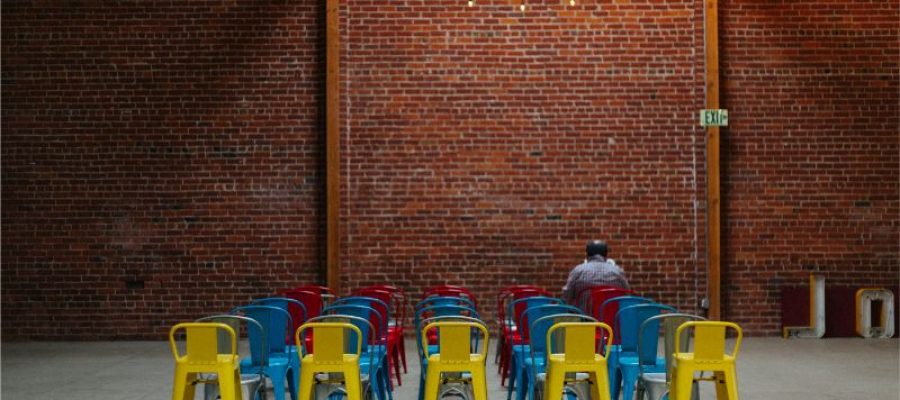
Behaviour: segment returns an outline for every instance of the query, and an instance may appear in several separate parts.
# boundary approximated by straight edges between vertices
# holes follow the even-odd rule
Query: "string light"
[[[474,2],[475,4],[474,0],[469,0],[468,2],[468,6],[470,7],[474,6]]]

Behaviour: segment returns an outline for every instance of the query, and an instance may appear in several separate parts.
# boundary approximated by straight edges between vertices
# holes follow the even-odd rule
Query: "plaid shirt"
[[[630,289],[623,270],[611,259],[596,255],[577,266],[570,273],[566,285],[563,289],[563,300],[571,304],[576,300],[575,296],[582,290],[593,286],[606,285]]]

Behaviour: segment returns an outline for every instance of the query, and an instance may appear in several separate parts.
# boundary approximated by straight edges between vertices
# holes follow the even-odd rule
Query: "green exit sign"
[[[706,109],[700,111],[700,118],[701,126],[705,127],[714,126],[728,126],[728,111],[724,109]]]

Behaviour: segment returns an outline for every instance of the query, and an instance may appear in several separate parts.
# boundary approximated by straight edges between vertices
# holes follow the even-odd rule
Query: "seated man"
[[[595,286],[606,285],[629,289],[629,285],[622,269],[611,259],[607,258],[608,246],[604,241],[594,240],[587,243],[586,250],[587,257],[583,263],[575,267],[570,273],[566,284],[563,290],[563,300],[569,304],[575,304],[575,297],[581,290]]]

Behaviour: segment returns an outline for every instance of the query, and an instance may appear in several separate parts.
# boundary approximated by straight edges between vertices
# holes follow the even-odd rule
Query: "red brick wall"
[[[899,295],[897,284],[900,261],[900,152],[898,130],[900,123],[898,57],[900,3],[888,1],[798,1],[764,2],[724,2],[721,12],[724,89],[724,103],[730,110],[730,128],[725,132],[723,188],[725,228],[724,232],[726,317],[740,322],[752,332],[775,333],[780,327],[780,289],[782,285],[804,285],[811,270],[825,274],[826,285],[889,286]]]
[[[349,289],[372,283],[394,282],[417,298],[425,286],[451,282],[475,288],[486,312],[492,310],[494,292],[508,284],[534,282],[557,291],[589,238],[605,238],[638,291],[692,312],[705,290],[705,146],[696,111],[703,107],[702,8],[699,1],[532,2],[525,14],[506,2],[412,1],[401,3],[348,0],[342,10],[342,195],[344,285]],[[3,6],[2,291],[4,339],[159,337],[173,322],[221,310],[296,282],[318,280],[323,243],[323,16],[320,3],[168,2],[127,6],[19,3]],[[723,103],[731,112],[731,127],[723,131],[722,163],[725,314],[755,334],[777,333],[780,285],[802,283],[807,270],[825,271],[831,283],[897,285],[900,206],[898,135],[897,5],[890,2],[746,2],[723,2],[721,9]]]
[[[703,209],[695,209],[695,201],[704,198],[704,132],[695,124],[703,96],[700,26],[703,20],[693,1],[599,3],[584,1],[572,8],[567,2],[533,2],[525,12],[505,2],[480,2],[470,9],[464,1],[407,1],[404,8],[383,1],[351,0],[345,18],[349,50],[345,61],[347,88],[344,154],[345,282],[352,287],[388,280],[401,285],[418,298],[425,287],[449,282],[470,287],[493,309],[493,294],[506,285],[534,282],[558,292],[571,268],[583,259],[586,239],[601,238],[610,241],[612,258],[619,260],[637,290],[693,312],[698,301],[703,268]]]
[[[320,222],[323,205],[322,109],[323,91],[323,35],[317,27],[324,14],[313,2],[168,2],[16,2],[2,5],[2,55],[3,102],[2,115],[2,311],[4,339],[117,338],[162,337],[175,322],[217,312],[296,282],[316,280],[322,244]]]

